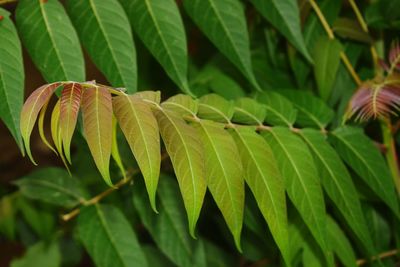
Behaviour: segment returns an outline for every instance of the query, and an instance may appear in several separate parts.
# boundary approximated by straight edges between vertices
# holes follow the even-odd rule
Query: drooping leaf
[[[233,115],[234,109],[234,105],[232,101],[229,101],[216,94],[210,94],[202,96],[199,100],[198,107],[198,114],[197,114],[200,118],[205,119],[211,120],[219,122],[225,122],[225,123],[229,122]]]
[[[127,174],[124,167],[119,150],[118,143],[118,125],[117,120],[115,116],[112,116],[112,139],[111,152],[111,156],[117,165],[121,173],[125,180],[127,178],[126,174]]]
[[[156,206],[155,199],[160,170],[161,159],[159,130],[157,122],[150,108],[149,104],[145,102],[136,96],[121,95],[113,98],[113,107],[115,115],[139,166],[145,181],[152,208],[156,211]]]
[[[38,0],[23,0],[18,2],[16,13],[16,21],[21,38],[33,61],[47,82],[66,81],[74,81],[83,82],[85,79],[85,73],[84,60],[80,44],[74,28],[61,3],[57,0],[50,0],[46,1]]]
[[[24,152],[20,129],[20,112],[22,107],[24,91],[24,73],[22,57],[21,45],[14,25],[9,17],[10,13],[0,7],[0,14],[3,18],[0,22],[0,34],[1,38],[0,45],[0,80],[2,81],[0,84],[0,117],[10,131],[19,147]]]
[[[46,136],[44,130],[44,123],[45,117],[49,103],[48,101],[42,108],[40,111],[39,115],[38,124],[39,134],[43,143],[57,155],[58,154],[55,148],[51,145]]]
[[[280,127],[275,127],[269,131],[262,132],[263,136],[271,147],[277,160],[278,165],[282,174],[285,184],[286,190],[291,200],[303,219],[310,231],[321,248],[326,253],[328,247],[326,241],[326,217],[324,200],[322,190],[315,165],[312,156],[305,143],[297,136],[288,129]]]
[[[322,184],[330,199],[334,202],[338,209],[345,219],[352,230],[366,249],[371,256],[374,252],[372,241],[361,207],[361,205],[356,188],[346,167],[342,162],[340,158],[332,147],[327,142],[321,132],[310,129],[306,129],[299,132],[314,155],[315,162],[320,175]]]
[[[206,190],[206,182],[204,169],[203,152],[202,144],[197,132],[193,127],[189,125],[180,117],[171,111],[161,109],[154,112],[156,116],[160,130],[161,136],[165,144],[166,148],[171,160],[176,174],[188,217],[190,234],[194,237],[195,228],[200,212]]]
[[[156,244],[165,255],[173,262],[179,266],[191,266],[194,252],[194,245],[195,241],[192,239],[187,231],[187,221],[184,214],[185,210],[180,197],[178,187],[170,177],[162,176],[160,180],[159,187],[157,193],[159,197],[158,214],[152,212],[146,200],[146,193],[138,187],[133,193],[133,202],[145,227],[149,232]]]
[[[301,30],[301,26],[299,14],[299,10],[298,5],[296,1],[288,0],[251,0],[253,4],[264,17],[285,36],[294,47],[296,47],[309,62],[312,62],[311,56],[309,54],[305,45]]]
[[[40,111],[43,106],[47,103],[54,92],[59,86],[59,83],[55,83],[51,84],[47,84],[42,86],[34,91],[28,98],[23,106],[21,113],[20,124],[21,133],[27,153],[32,162],[36,165],[36,163],[33,158],[30,149],[30,136]]]
[[[400,218],[399,207],[399,203],[395,191],[391,175],[384,159],[372,142],[360,129],[352,127],[341,127],[332,132],[330,136],[330,140],[343,160],[361,177],[364,181],[392,210]]]
[[[125,12],[117,0],[110,0],[106,1],[100,0],[69,0],[67,3],[67,10],[78,32],[80,39],[95,65],[102,71],[110,83],[116,87],[126,87],[128,93],[132,93],[136,91],[137,85],[136,54],[130,24]]]
[[[61,252],[57,241],[53,241],[48,244],[47,242],[41,241],[29,247],[25,254],[20,258],[14,259],[11,263],[10,267],[56,267],[61,266]]]
[[[109,172],[109,164],[111,152],[112,140],[112,102],[110,93],[105,87],[97,87],[95,88],[88,88],[83,92],[82,103],[83,124],[84,132],[90,151],[98,169],[106,183],[112,187],[112,183]]]
[[[323,100],[327,101],[331,95],[333,86],[339,66],[340,60],[340,53],[342,49],[340,42],[337,40],[331,40],[327,37],[323,36],[324,37],[319,38],[317,43],[314,49],[314,73],[318,88],[319,94]]]
[[[303,127],[318,127],[323,129],[330,123],[333,118],[334,114],[333,110],[330,108],[320,99],[311,94],[311,93],[298,90],[279,90],[278,93],[281,94],[291,101],[295,107],[298,111],[296,121],[296,123]]]
[[[231,131],[239,151],[244,170],[244,175],[246,182],[249,186],[265,219],[276,242],[286,262],[290,263],[288,237],[288,230],[286,210],[286,204],[284,183],[278,168],[277,163],[270,147],[265,140],[252,129],[246,128],[236,128]]]
[[[63,169],[51,167],[52,168],[45,168],[37,170],[22,178],[17,180],[15,183],[19,188],[22,195],[28,198],[40,200],[52,204],[67,208],[71,208],[80,203],[84,202],[87,195],[78,179],[72,177]]]
[[[224,125],[218,123],[206,121],[201,121],[196,125],[198,127],[204,149],[205,156],[205,173],[208,187],[230,230],[235,240],[236,247],[240,250],[240,239],[243,221],[244,199],[244,175],[242,166],[240,162],[240,156],[233,139],[228,132],[224,130]]]
[[[70,164],[71,163],[70,150],[70,146],[73,134],[76,126],[83,90],[82,86],[77,83],[69,83],[64,86],[61,94],[60,103],[60,115],[59,124],[61,135],[63,142],[63,147],[66,158]]]
[[[372,39],[370,35],[362,29],[361,25],[355,20],[354,20],[342,17],[344,18],[338,18],[334,23],[332,27],[333,31],[339,36],[343,38],[346,38],[365,43],[370,44],[372,43]]]
[[[233,113],[233,116],[232,121],[247,124],[262,124],[266,115],[266,110],[264,106],[253,99],[249,98],[240,98],[235,101],[234,115]]]
[[[192,94],[189,87],[187,79],[187,48],[185,31],[180,14],[175,2],[172,0],[119,0],[125,9],[130,19],[131,24],[137,34],[149,50],[160,63],[171,78],[180,88],[184,93]]]
[[[292,103],[284,97],[274,92],[268,91],[269,92],[257,93],[256,100],[265,105],[266,113],[265,121],[271,125],[282,126],[286,126],[291,127],[296,120],[297,112]]]
[[[327,220],[328,239],[331,245],[331,247],[342,263],[347,267],[357,267],[355,254],[351,245],[344,232],[340,228],[338,224],[328,215]]]
[[[97,266],[112,267],[126,267],[131,266],[136,267],[148,267],[146,258],[140,246],[135,233],[132,229],[130,223],[119,209],[113,206],[96,204],[92,206],[84,208],[81,212],[78,218],[78,234],[80,239],[91,257]]]
[[[247,77],[250,82],[257,90],[262,91],[257,82],[252,70],[248,32],[246,27],[246,20],[244,14],[244,9],[241,3],[237,0],[192,0],[183,2],[186,11],[201,30],[226,57]]]
[[[180,94],[173,96],[168,99],[162,103],[163,108],[165,108],[169,110],[182,116],[192,116],[196,114],[197,114],[198,108],[198,104],[196,100],[189,96],[187,95]]]

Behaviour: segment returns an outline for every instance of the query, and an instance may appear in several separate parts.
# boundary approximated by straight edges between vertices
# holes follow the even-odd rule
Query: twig
[[[17,2],[17,0],[0,0],[0,5],[11,3]]]
[[[382,253],[377,256],[371,258],[370,261],[375,261],[379,259],[382,259],[398,255],[399,253],[400,255],[400,249],[395,249],[385,252]],[[369,262],[369,260],[365,259],[360,259],[356,261],[357,266],[361,266]]]

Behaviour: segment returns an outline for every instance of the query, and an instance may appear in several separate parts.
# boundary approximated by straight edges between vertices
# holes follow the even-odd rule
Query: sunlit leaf
[[[187,95],[180,94],[173,96],[168,99],[162,103],[162,106],[167,109],[176,113],[182,116],[192,116],[196,114],[197,114],[198,109],[198,105],[196,100],[189,96]]]
[[[262,134],[270,145],[275,156],[280,170],[284,179],[286,190],[291,200],[299,212],[301,216],[317,242],[324,252],[327,252],[326,233],[326,217],[324,200],[322,190],[315,165],[311,154],[305,143],[297,136],[288,129],[280,127],[274,127],[273,130],[262,132]]]
[[[194,237],[196,223],[198,219],[206,190],[206,182],[204,169],[203,148],[198,134],[194,128],[186,123],[183,119],[171,111],[162,110],[155,110],[155,114],[159,125],[161,136],[165,144],[166,148],[171,160],[176,174],[188,217],[190,234]]]
[[[341,127],[332,132],[330,136],[330,141],[332,142],[338,153],[343,159],[363,180],[392,210],[400,218],[398,197],[396,195],[391,175],[384,159],[372,142],[362,131],[361,129],[352,127]]]
[[[156,120],[150,108],[149,104],[143,101],[136,96],[121,95],[113,98],[113,107],[116,117],[129,145],[131,150],[135,157],[144,178],[152,207],[156,211],[155,199],[160,170],[161,158],[160,153],[160,141],[158,125]]]
[[[67,10],[72,20],[79,35],[81,41],[94,63],[104,74],[110,83],[116,87],[125,87],[129,93],[135,92],[137,88],[136,54],[130,24],[125,12],[120,4],[117,0],[69,0],[67,3]]]
[[[246,182],[249,186],[265,219],[276,242],[286,262],[290,262],[289,253],[287,216],[286,213],[286,204],[284,182],[282,177],[278,169],[277,163],[270,147],[265,140],[252,129],[246,128],[234,128],[232,133],[239,150],[240,157],[244,168],[244,175]]]
[[[148,266],[146,258],[137,239],[136,235],[127,219],[119,209],[113,206],[96,204],[92,206],[83,208],[78,218],[78,234],[80,239],[91,257],[97,266],[112,267],[122,267],[135,266],[146,267]]]
[[[47,103],[54,92],[60,84],[58,83],[54,83],[52,84],[48,84],[44,85],[37,89],[29,96],[24,105],[21,112],[20,125],[21,132],[25,147],[28,155],[32,162],[36,165],[36,163],[33,158],[30,149],[30,136],[40,111],[43,106]]]
[[[202,121],[197,124],[203,145],[205,155],[207,155],[205,159],[205,173],[207,181],[207,185],[231,232],[235,240],[236,247],[240,250],[240,238],[243,221],[244,197],[244,175],[238,150],[233,139],[228,132],[224,130],[224,125],[218,123],[206,121]]]
[[[46,1],[38,0],[23,0],[18,2],[16,13],[16,20],[19,32],[24,45],[33,61],[47,82],[66,81],[68,80],[82,82],[85,80],[85,71],[84,60],[82,51],[77,34],[61,3],[57,0],[50,0]]]
[[[247,124],[262,124],[266,115],[266,110],[264,106],[253,99],[249,98],[240,98],[235,101],[234,115],[233,113],[233,116],[232,121]]]
[[[24,71],[23,66],[21,46],[16,29],[10,18],[10,13],[0,7],[0,14],[3,18],[0,22],[0,34],[1,38],[0,45],[0,80],[2,81],[0,84],[0,117],[4,122],[10,131],[19,147],[23,152],[23,146],[20,129],[20,112],[22,107],[24,91]]]
[[[130,19],[132,26],[139,37],[154,56],[160,63],[171,78],[181,89],[184,93],[192,94],[189,88],[187,77],[187,48],[185,31],[181,17],[175,1],[171,0],[119,0],[126,11]]]
[[[85,135],[89,148],[97,167],[105,181],[108,185],[112,186],[112,183],[109,172],[109,166],[112,144],[112,105],[111,94],[106,88],[100,87],[88,88],[84,90],[82,101],[83,127]]]
[[[225,122],[225,123],[229,122],[233,115],[234,109],[234,105],[232,101],[229,101],[216,94],[210,94],[202,96],[199,100],[198,105],[198,116],[201,118],[215,121],[220,122]]]
[[[60,101],[60,114],[59,125],[62,138],[63,142],[63,147],[67,161],[71,164],[70,149],[70,145],[77,121],[83,90],[81,85],[77,83],[69,83],[65,85],[62,91]]]

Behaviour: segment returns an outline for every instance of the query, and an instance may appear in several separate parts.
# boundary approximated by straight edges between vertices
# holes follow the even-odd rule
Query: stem
[[[389,118],[388,118],[381,120],[381,133],[382,131],[384,145],[386,146],[386,152],[385,156],[396,187],[397,192],[400,196],[400,173],[397,156],[395,144],[393,136],[392,131],[391,123]]]
[[[3,5],[4,4],[17,2],[17,0],[0,0],[0,5]]]
[[[377,256],[373,257],[369,260],[365,259],[361,259],[357,260],[356,264],[357,266],[361,266],[371,261],[375,261],[379,259],[382,259],[390,257],[395,256],[400,253],[400,250],[398,249],[395,249],[385,252],[382,253]]]

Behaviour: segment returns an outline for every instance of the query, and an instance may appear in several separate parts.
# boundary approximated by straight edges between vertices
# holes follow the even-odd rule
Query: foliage
[[[20,149],[36,165],[31,139],[36,122],[42,142],[62,159],[65,169],[54,167],[40,168],[14,182],[18,190],[0,197],[0,233],[8,240],[19,240],[28,247],[24,256],[13,261],[11,266],[32,266],[44,264],[51,266],[78,266],[86,252],[95,266],[261,266],[266,262],[276,266],[355,266],[362,264],[373,266],[394,266],[393,259],[387,259],[400,245],[399,210],[400,179],[395,140],[398,123],[396,117],[400,101],[400,45],[385,38],[375,45],[369,31],[391,34],[398,28],[398,16],[392,14],[388,23],[379,19],[392,13],[385,0],[361,4],[360,9],[353,0],[347,5],[341,1],[241,0],[124,0],[19,0],[15,12],[15,25],[10,12],[0,8],[0,33],[8,38],[0,39],[0,114]],[[23,60],[20,40],[46,82],[29,95],[23,105]],[[95,78],[85,74],[85,65],[92,62],[109,82],[85,81]],[[54,215],[62,212],[63,223],[58,223]],[[149,88],[163,88],[159,92]]]

